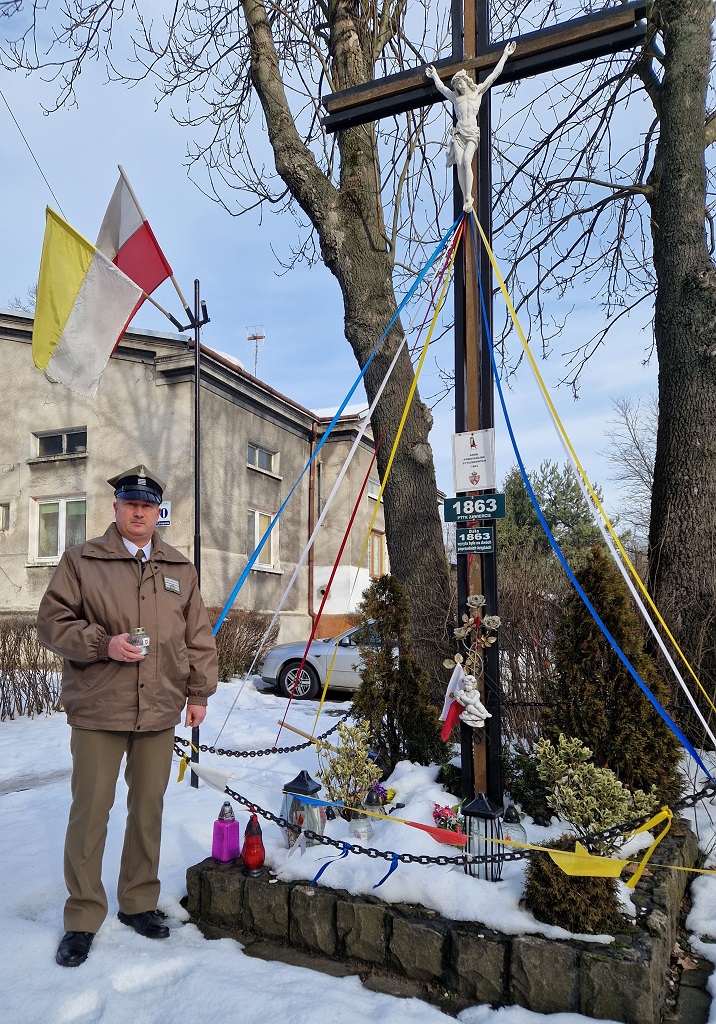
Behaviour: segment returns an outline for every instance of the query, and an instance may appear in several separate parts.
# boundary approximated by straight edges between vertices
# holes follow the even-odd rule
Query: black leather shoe
[[[122,923],[131,927],[139,934],[145,937],[155,939],[168,938],[170,933],[168,927],[162,923],[162,919],[157,911],[147,911],[131,915],[120,911],[117,916]]]
[[[81,965],[87,958],[95,933],[68,931],[64,935],[56,954],[56,964],[66,967],[73,967]]]

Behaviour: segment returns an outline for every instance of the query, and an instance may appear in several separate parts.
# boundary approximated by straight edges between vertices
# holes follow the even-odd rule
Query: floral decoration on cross
[[[468,614],[462,614],[462,625],[456,627],[453,631],[455,638],[464,643],[465,655],[458,652],[451,658],[444,661],[444,667],[454,669],[456,665],[462,665],[466,674],[474,676],[478,681],[482,678],[484,670],[484,658],[483,651],[497,641],[496,633],[502,623],[498,615],[483,615],[479,614],[486,604],[485,598],[481,595],[472,595],[467,598]]]

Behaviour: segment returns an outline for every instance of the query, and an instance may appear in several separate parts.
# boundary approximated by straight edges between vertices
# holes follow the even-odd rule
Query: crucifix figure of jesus
[[[513,40],[505,46],[502,55],[492,71],[484,81],[476,84],[462,67],[451,79],[452,91],[443,84],[434,66],[427,66],[425,73],[434,83],[439,92],[453,104],[456,119],[446,151],[448,168],[455,165],[459,184],[463,195],[463,211],[468,212],[474,208],[473,189],[473,160],[477,150],[480,135],[478,116],[483,95],[490,89],[501,73],[508,58],[516,50],[516,44]]]

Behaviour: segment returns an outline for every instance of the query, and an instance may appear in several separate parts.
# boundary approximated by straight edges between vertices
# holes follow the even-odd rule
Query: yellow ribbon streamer
[[[536,846],[531,843],[517,843],[513,840],[492,839],[486,841],[505,846],[513,846],[523,850],[532,850],[549,854],[554,863],[566,873],[585,878],[606,879],[618,879],[624,868],[631,864],[636,864],[636,869],[627,883],[628,889],[633,889],[641,877],[650,858],[668,832],[674,815],[668,807],[663,807],[660,812],[626,835],[629,837],[638,835],[666,821],[666,825],[638,862],[634,860],[624,860],[617,857],[601,857],[597,854],[589,853],[580,843],[576,841],[574,852],[569,850],[553,850],[544,846]],[[700,868],[681,868],[681,870],[691,870],[700,872]],[[707,868],[702,871],[707,874],[716,873]],[[654,866],[670,867],[669,863]]]
[[[657,846],[670,829],[673,818],[673,813],[668,807],[664,807],[660,812],[647,822],[635,830],[631,835],[636,835],[649,830],[666,819],[666,824],[664,828],[646,851],[633,875],[626,884],[628,888],[634,888],[640,879],[647,864],[653,852]]]
[[[574,852],[562,851],[551,849],[546,850],[552,860],[567,874],[573,876],[604,877],[617,878],[629,862],[612,858],[605,858],[590,854],[580,843],[576,841]]]
[[[716,706],[698,678],[675,638],[672,634],[631,561],[612,525],[578,458],[549,394],[532,353],[507,290],[495,257],[479,221],[475,218],[483,242],[513,322],[535,378],[560,434],[573,460],[574,464],[594,503],[629,572],[690,675],[713,712],[716,712]]]

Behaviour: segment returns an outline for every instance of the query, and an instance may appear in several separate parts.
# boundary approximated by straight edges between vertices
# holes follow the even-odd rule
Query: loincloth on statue
[[[479,142],[480,132],[477,126],[468,128],[455,126],[451,131],[451,136],[446,148],[446,165],[449,167],[454,165],[458,162],[468,143],[473,143],[477,149]]]

